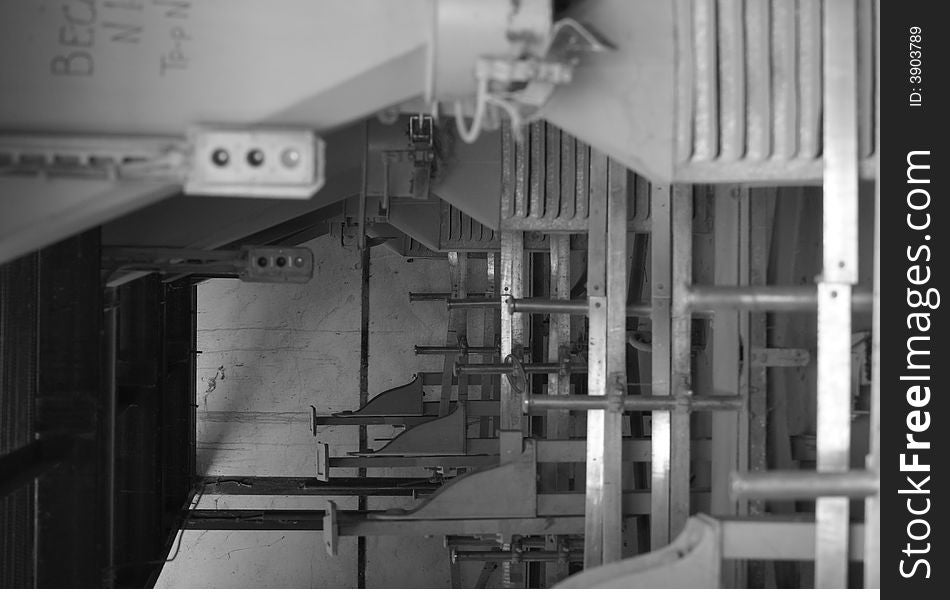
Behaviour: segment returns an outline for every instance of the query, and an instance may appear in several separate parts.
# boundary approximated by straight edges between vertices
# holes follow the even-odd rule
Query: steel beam
[[[523,419],[517,395],[507,378],[502,378],[500,394],[500,419],[499,424],[502,461],[514,460],[522,453]],[[524,235],[521,231],[508,231],[503,229],[501,236],[501,288],[500,293],[502,297],[518,297],[522,296],[523,282]],[[502,310],[501,314],[500,341],[502,356],[513,355],[520,359],[523,350],[525,330],[523,315],[514,315]]]
[[[441,465],[457,467],[494,466],[499,462],[499,441],[493,438],[485,439],[476,438],[467,440],[469,455],[374,455],[329,457],[330,468],[344,468],[415,467]],[[584,440],[571,439],[567,440],[535,440],[538,463],[580,463],[585,461],[586,444]],[[624,438],[621,443],[622,459],[627,462],[649,462],[651,458],[651,440],[639,438]],[[693,440],[693,459],[698,460],[708,460],[710,456],[710,443],[708,439]]]
[[[880,405],[881,365],[880,296],[881,226],[880,169],[879,152],[875,156],[876,175],[875,180],[875,198],[873,240],[873,295],[871,369],[872,373],[870,405],[870,448],[866,463],[866,468],[877,473],[880,480]],[[880,588],[880,559],[881,555],[880,538],[880,494],[869,496],[865,503],[865,519],[867,530],[864,547],[864,587],[870,589]],[[880,53],[875,53],[875,139],[874,147],[880,149]],[[874,25],[875,46],[880,48],[880,1],[875,1],[872,8],[877,18]],[[859,544],[852,544],[852,548],[858,548]]]
[[[383,513],[366,513],[359,511],[337,511],[337,519],[340,536],[421,536],[444,535],[463,532],[469,535],[501,535],[578,534],[583,532],[583,516],[556,517],[498,518],[467,519],[463,518],[433,519],[386,519]],[[277,530],[322,531],[325,512],[314,510],[193,510],[183,521],[182,530]]]
[[[590,163],[590,196],[588,244],[588,359],[589,363],[588,380],[588,389],[591,394],[604,395],[607,391],[607,340],[608,318],[607,294],[608,248],[607,242],[608,206],[608,160],[605,154],[592,149]],[[590,411],[587,416],[587,441],[584,569],[602,565],[604,557],[606,508],[605,497],[608,492],[604,465],[605,457],[606,424],[605,411]]]
[[[668,395],[670,391],[670,312],[672,283],[671,274],[671,191],[669,186],[655,184],[651,191],[652,230],[651,239],[651,304],[653,308],[651,370],[652,392],[657,395]],[[667,411],[653,411],[652,416],[652,434],[650,538],[651,549],[657,550],[669,544],[671,539],[669,527],[670,491],[671,413]]]
[[[742,398],[736,395],[710,396],[694,396],[690,395],[674,396],[646,396],[624,395],[619,397],[622,411],[670,411],[680,407],[689,411],[735,411],[741,408]],[[523,401],[525,413],[536,413],[548,410],[568,410],[577,411],[602,410],[608,407],[612,397],[607,395],[551,395],[529,394],[524,396]]]
[[[313,478],[238,476],[205,477],[201,483],[203,495],[220,495],[329,496],[343,495],[348,496],[414,496],[420,493],[431,493],[440,487],[440,483],[418,478],[367,477],[357,478],[335,478],[326,483]]]
[[[514,313],[534,313],[567,314],[583,316],[588,316],[589,304],[588,299],[544,298],[513,298],[505,302],[508,310]],[[651,307],[646,304],[633,304],[626,306],[626,316],[632,317],[651,318]]]
[[[525,363],[521,365],[526,374],[547,374],[563,372],[571,372],[580,373],[587,372],[589,365],[581,363]],[[457,364],[455,370],[460,375],[506,375],[514,372],[514,368],[511,364],[501,363],[474,363],[472,364]],[[518,394],[514,394],[513,398],[516,403]]]
[[[824,143],[823,228],[822,233],[823,265],[818,294],[818,345],[817,467],[821,471],[840,473],[848,470],[850,461],[851,423],[850,357],[852,289],[858,278],[858,168],[856,4],[854,0],[824,2],[823,37],[824,104],[823,121]],[[823,497],[816,501],[816,557],[815,586],[821,588],[843,588],[847,586],[848,556],[849,499],[842,497]]]

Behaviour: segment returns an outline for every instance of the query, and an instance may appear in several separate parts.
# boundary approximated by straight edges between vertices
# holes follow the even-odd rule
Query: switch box
[[[312,278],[314,265],[314,261],[312,251],[306,248],[294,247],[272,247],[262,246],[245,248],[245,266],[240,275],[241,281],[271,283],[306,283]]]
[[[324,185],[324,141],[308,129],[255,129],[199,127],[191,130],[188,135],[191,152],[190,166],[185,183],[185,193],[197,195],[309,199]]]

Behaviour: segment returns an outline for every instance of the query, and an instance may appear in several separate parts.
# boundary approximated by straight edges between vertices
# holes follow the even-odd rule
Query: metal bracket
[[[337,556],[338,552],[339,528],[336,505],[334,501],[327,501],[327,509],[323,518],[323,533],[325,548],[329,556]]]
[[[374,452],[362,453],[351,453],[351,455],[381,455],[420,456],[461,455],[465,454],[465,427],[466,423],[464,405],[460,405],[447,415],[417,426],[410,428],[398,435],[382,448]]]
[[[684,529],[671,544],[654,552],[584,571],[559,583],[556,588],[632,588],[647,589],[676,587],[680,588],[707,589],[721,587],[720,577],[722,560],[721,541],[721,525],[717,520],[705,515],[697,515],[688,520]]]
[[[459,477],[441,488],[420,505],[407,511],[375,514],[370,519],[386,520],[453,519],[459,518],[535,517],[537,513],[537,462],[534,441],[526,440],[521,456],[499,466],[473,472]]]
[[[411,381],[406,384],[384,391],[374,397],[363,407],[356,411],[343,411],[331,415],[337,418],[343,418],[359,416],[374,416],[423,415],[423,380],[416,374]]]
[[[329,465],[329,449],[328,444],[318,442],[316,446],[316,476],[319,481],[325,482],[329,481],[330,466]]]
[[[269,283],[307,283],[312,279],[314,260],[312,250],[302,247],[246,246],[236,250],[207,250],[184,248],[107,246],[103,248],[102,257],[103,268],[116,274],[143,271],[170,274],[238,277],[243,281]]]
[[[805,366],[810,362],[811,358],[810,353],[804,349],[782,348],[753,348],[751,352],[751,363],[753,367],[800,367]]]

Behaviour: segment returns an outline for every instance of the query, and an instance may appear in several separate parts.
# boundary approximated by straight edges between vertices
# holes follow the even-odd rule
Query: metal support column
[[[499,434],[500,440],[501,463],[507,462],[519,456],[522,450],[523,422],[519,396],[513,388],[507,377],[501,377]],[[503,230],[501,234],[501,288],[500,292],[502,299],[522,296],[523,282],[524,234],[520,231],[507,231]],[[513,314],[506,310],[501,310],[501,356],[506,357],[510,354],[520,358],[524,343],[525,327],[523,314]]]
[[[843,472],[849,469],[851,416],[850,362],[852,286],[857,283],[858,264],[858,174],[856,5],[854,0],[824,2],[824,115],[823,268],[818,294],[818,364],[817,465],[820,472]],[[815,586],[821,588],[842,588],[847,586],[849,501],[846,497],[822,497],[816,501],[816,559]]]
[[[551,234],[550,239],[550,257],[551,287],[550,292],[552,299],[569,300],[571,287],[570,266],[570,236],[566,234]],[[548,361],[557,362],[561,359],[561,349],[571,343],[571,317],[567,314],[551,314],[550,319],[548,349]],[[567,439],[571,437],[571,418],[569,410],[556,409],[547,411],[545,423],[545,434],[547,439]],[[542,466],[542,482],[546,476],[555,491],[570,491],[573,465],[565,463]],[[568,560],[557,560],[543,566],[545,586],[549,588],[569,575]],[[548,393],[552,395],[562,395],[571,393],[570,378],[569,374],[553,373],[548,376]],[[566,544],[566,539],[560,536],[546,536],[545,549],[560,555],[561,546]]]
[[[880,151],[875,153],[875,208],[873,237],[872,340],[871,362],[872,376],[870,407],[870,449],[865,468],[876,473],[880,481],[880,283],[880,220]],[[869,589],[880,588],[880,495],[876,494],[868,497],[865,503],[865,514],[866,532],[864,552],[864,587]],[[875,105],[876,109],[875,122],[875,148],[880,149],[880,55],[875,53]],[[880,47],[879,38],[879,29],[880,1],[873,3],[873,9],[877,14],[874,36],[878,40],[875,46]]]
[[[713,188],[714,230],[714,280],[717,285],[735,285],[739,283],[740,256],[747,247],[745,223],[741,216],[741,205],[747,204],[748,192],[737,186],[718,186]],[[729,476],[739,465],[743,445],[740,421],[746,420],[747,413],[744,401],[740,412],[716,413],[711,416],[713,447],[711,471],[711,512],[718,516],[737,515],[738,504],[729,497]],[[712,392],[716,394],[739,394],[739,377],[740,365],[749,362],[740,360],[740,323],[743,317],[735,311],[717,311],[712,318]],[[740,578],[738,569],[723,565],[722,578],[725,587],[735,587]]]
[[[692,276],[692,235],[693,191],[690,185],[675,185],[672,191],[672,276],[671,353],[671,393],[678,396],[687,395],[691,392],[691,318],[687,295]],[[670,537],[675,538],[684,528],[690,512],[689,495],[690,467],[690,416],[688,410],[678,409],[671,413],[670,437],[671,441],[670,468]]]
[[[605,410],[588,410],[585,533],[585,569],[621,559],[622,537],[621,450],[623,397],[626,392],[626,316],[627,272],[626,250],[627,232],[627,170],[598,152],[591,151],[591,183],[588,254],[589,347],[588,392],[592,395],[606,395],[608,400]]]
[[[652,309],[652,391],[654,395],[668,395],[670,391],[670,323],[671,285],[671,191],[668,185],[654,185],[651,194],[652,232],[650,242],[651,253]],[[671,413],[667,411],[653,411],[651,431],[652,456],[651,469],[651,531],[650,538],[651,549],[656,550],[670,544],[669,524],[670,492]]]

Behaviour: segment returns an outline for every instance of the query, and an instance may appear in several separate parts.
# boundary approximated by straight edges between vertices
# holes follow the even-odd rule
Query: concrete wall
[[[199,286],[198,307],[197,472],[208,475],[313,476],[315,468],[314,440],[309,430],[309,408],[312,403],[321,414],[357,408],[359,397],[360,289],[359,257],[356,249],[340,247],[338,240],[324,237],[309,244],[316,256],[314,280],[303,286],[255,284],[228,280],[210,281]],[[158,587],[356,587],[356,539],[342,538],[338,557],[327,557],[320,532],[188,532],[181,535],[158,582]],[[408,291],[446,291],[449,286],[447,263],[441,260],[406,260],[377,247],[372,254],[369,396],[408,381],[419,370],[442,370],[440,357],[415,357],[413,344],[444,344],[447,314],[441,304],[408,304]],[[441,538],[387,538],[367,539],[367,587],[449,587],[449,567]],[[323,508],[325,498],[272,498],[248,496],[200,498],[201,508]],[[333,456],[358,449],[358,433],[355,427],[320,428],[318,439],[329,443]],[[405,506],[405,499],[372,499],[370,509]],[[391,428],[370,428],[370,447],[382,445],[372,440],[392,436]],[[354,500],[335,499],[341,509],[356,508]],[[370,475],[393,475],[391,470]]]

